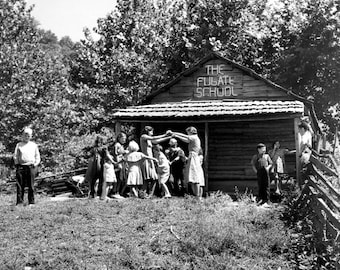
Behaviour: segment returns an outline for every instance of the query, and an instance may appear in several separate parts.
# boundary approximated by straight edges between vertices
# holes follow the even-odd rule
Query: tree
[[[39,40],[35,22],[30,13],[30,9],[27,9],[24,1],[7,1],[1,0],[2,9],[1,14],[0,58],[1,62],[0,70],[1,104],[0,102],[1,136],[6,144],[13,145],[19,125],[23,126],[28,124],[32,115],[36,108],[32,106],[33,100],[39,91],[33,90],[31,86],[35,83],[32,79],[30,73],[34,73],[35,60],[39,55],[39,51],[36,50],[35,45]]]
[[[241,17],[243,9],[246,5],[247,1],[171,1],[167,0],[151,1],[125,1],[118,1],[117,8],[104,19],[99,19],[96,32],[100,37],[98,41],[94,41],[88,33],[77,60],[78,65],[72,69],[72,81],[85,84],[91,88],[99,88],[103,90],[100,94],[101,104],[105,111],[109,112],[119,107],[138,103],[153,89],[170,80],[209,51],[221,49],[222,45],[227,48],[238,35],[239,31],[232,23]]]
[[[339,93],[340,85],[339,81],[340,75],[340,6],[336,1],[330,0],[319,0],[311,2],[303,8],[302,12],[306,17],[306,23],[301,27],[299,35],[295,38],[293,43],[284,51],[275,71],[273,73],[272,77],[281,84],[294,91],[298,94],[305,97],[313,96],[315,102],[315,106],[318,117],[334,131],[340,116],[340,97]]]
[[[59,43],[53,32],[40,30],[31,14],[31,8],[27,8],[25,1],[21,0],[1,0],[1,8],[0,26],[1,30],[0,45],[0,135],[2,142],[6,147],[7,151],[12,152],[24,126],[32,126],[35,132],[34,137],[39,144],[43,158],[44,166],[52,167],[58,164],[58,156],[64,149],[66,143],[71,137],[89,132],[86,120],[91,119],[78,110],[77,103],[78,92],[69,85],[69,67],[62,52],[63,47]]]

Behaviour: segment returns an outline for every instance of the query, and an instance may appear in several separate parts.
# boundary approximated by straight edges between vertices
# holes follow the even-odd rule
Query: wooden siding
[[[295,149],[294,132],[294,119],[283,119],[285,120],[265,121],[231,122],[219,123],[209,123],[209,136],[208,140],[209,158],[208,164],[209,184],[209,190],[228,190],[235,180],[239,180],[239,184],[244,185],[248,185],[255,186],[256,182],[250,184],[247,181],[256,179],[256,176],[252,169],[250,162],[251,158],[257,152],[256,145],[261,142],[265,143],[267,147],[267,151],[272,148],[272,143],[276,140],[280,140],[282,148],[287,148],[291,150]],[[295,155],[289,155],[286,158],[288,172],[294,172],[295,168]]]
[[[267,151],[272,148],[272,143],[276,140],[280,140],[282,148],[295,149],[294,128],[294,119],[266,120],[258,120],[254,119],[253,121],[228,122],[212,122],[208,123],[208,154],[204,153],[208,158],[207,170],[208,180],[206,184],[210,191],[221,190],[229,192],[233,192],[235,186],[238,186],[239,190],[243,191],[247,188],[256,194],[257,188],[256,175],[251,168],[250,161],[253,155],[256,154],[256,145],[260,142],[266,143]],[[203,149],[205,149],[205,128],[204,123],[194,123],[190,122],[184,123],[177,123],[164,121],[163,123],[158,123],[148,122],[141,125],[152,125],[155,129],[155,135],[161,134],[169,129],[176,131],[185,133],[185,128],[193,124],[198,130]],[[295,170],[295,155],[286,155],[287,172],[293,174]],[[188,155],[187,148],[187,144],[178,140],[179,145]],[[165,151],[168,146],[168,141],[161,143]]]
[[[215,59],[207,62],[196,71],[189,76],[183,76],[178,82],[151,99],[151,104],[169,102],[177,102],[185,100],[200,100],[223,99],[239,99],[262,100],[294,100],[285,91],[274,87],[264,81],[253,77],[243,71],[220,59]],[[232,78],[233,93],[236,95],[227,96],[222,95],[223,91],[220,96],[213,95],[211,96],[207,95],[203,97],[197,97],[197,86],[202,86],[204,79],[209,80],[209,78],[216,82],[221,75]],[[222,67],[220,70],[221,74],[208,74],[207,70],[207,66],[217,66],[218,64]],[[222,88],[229,85],[220,85],[218,91],[222,91]]]

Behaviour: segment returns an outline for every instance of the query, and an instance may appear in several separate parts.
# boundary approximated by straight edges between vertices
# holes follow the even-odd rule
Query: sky
[[[69,36],[74,42],[84,39],[83,28],[88,27],[92,32],[92,28],[96,26],[97,19],[105,17],[110,12],[113,10],[117,0],[26,0],[28,6],[35,5],[35,6],[32,12],[33,17],[39,22],[39,27],[47,30],[51,30],[59,39],[65,36]]]

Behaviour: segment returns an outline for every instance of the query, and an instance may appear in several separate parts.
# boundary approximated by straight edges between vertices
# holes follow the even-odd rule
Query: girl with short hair
[[[157,135],[159,136],[154,136],[154,131],[153,127],[149,126],[145,126],[142,132],[142,134],[140,138],[140,144],[142,153],[147,156],[152,157],[153,157],[153,153],[152,148],[153,144],[157,144],[166,140],[170,139],[171,136],[166,135],[168,134]],[[142,169],[144,181],[144,185],[143,188],[146,193],[148,190],[148,183],[154,181],[158,179],[157,173],[153,161],[149,159],[148,159],[144,161]]]
[[[139,147],[137,143],[135,141],[131,141],[129,144],[128,149],[129,153],[126,156],[126,161],[128,165],[129,170],[128,168],[127,186],[129,186],[131,190],[131,195],[138,197],[138,193],[137,191],[138,187],[142,186],[143,184],[142,165],[145,160],[149,160],[158,163],[157,159],[154,158],[144,154],[141,152],[137,152],[139,151]]]
[[[157,171],[158,177],[158,181],[159,185],[164,193],[164,198],[171,198],[171,195],[168,188],[166,184],[169,179],[170,175],[170,162],[162,151],[163,149],[161,145],[158,144],[153,147],[154,156],[158,161]],[[156,187],[156,183],[154,183],[151,195],[153,196]]]
[[[101,200],[111,200],[108,196],[109,193],[113,186],[113,185],[117,183],[117,180],[116,175],[114,169],[114,164],[118,164],[113,159],[108,150],[109,149],[105,149],[104,154],[104,159],[103,157],[104,162],[103,167],[103,185],[101,197]]]
[[[180,133],[176,132],[166,132],[188,144],[189,158],[188,156],[187,164],[185,168],[185,176],[186,180],[192,187],[194,195],[198,197],[202,197],[203,191],[203,187],[205,186],[205,182],[203,170],[200,158],[201,142],[197,134],[197,129],[191,126],[186,129],[187,134]]]

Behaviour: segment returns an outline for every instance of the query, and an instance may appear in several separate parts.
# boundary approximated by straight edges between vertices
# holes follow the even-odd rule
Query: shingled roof
[[[202,117],[206,118],[231,119],[236,117],[259,116],[278,115],[282,114],[286,115],[302,115],[304,111],[304,104],[301,102],[296,100],[290,101],[271,101],[273,100],[263,101],[235,100],[213,100],[209,101],[186,101],[169,103],[165,103],[146,105],[132,106],[118,111],[113,114],[113,118],[123,120],[136,120],[175,119],[179,120],[182,119]]]

